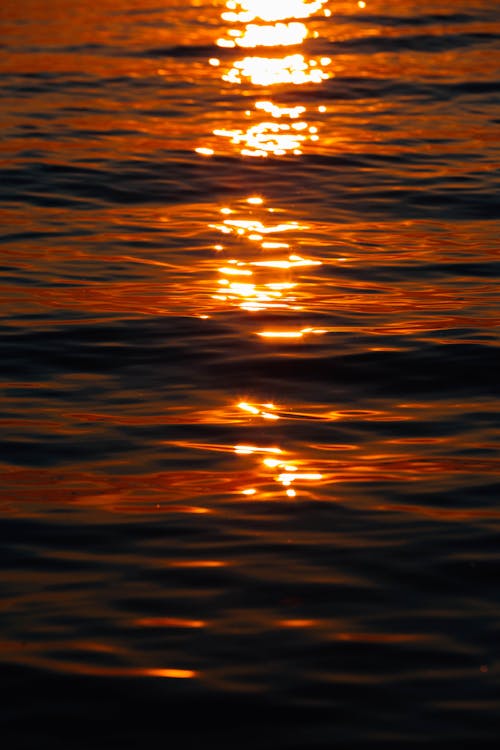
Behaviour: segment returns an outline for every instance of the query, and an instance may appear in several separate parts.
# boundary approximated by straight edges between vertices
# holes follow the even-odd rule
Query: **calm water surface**
[[[3,735],[11,748],[136,748],[159,742],[169,747],[328,748],[347,745],[408,747],[430,740],[493,743],[500,733],[499,460],[499,67],[500,12],[496,0],[258,2],[114,0],[3,0],[0,11],[2,253],[0,493],[2,611],[0,621]]]

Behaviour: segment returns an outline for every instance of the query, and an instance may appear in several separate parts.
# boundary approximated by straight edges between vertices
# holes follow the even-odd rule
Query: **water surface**
[[[2,592],[3,733],[12,748],[99,746],[135,748],[154,741],[192,748],[202,742],[241,748],[319,748],[494,741],[499,731],[499,449],[498,162],[500,13],[494,0],[263,2],[102,0],[95,6],[81,0],[4,0],[0,10],[2,114],[1,474]]]

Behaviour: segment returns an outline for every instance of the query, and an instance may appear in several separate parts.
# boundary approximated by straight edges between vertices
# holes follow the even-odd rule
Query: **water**
[[[493,743],[499,732],[499,507],[498,110],[500,13],[494,0],[291,3],[249,3],[257,13],[248,32],[224,1],[192,2],[4,0],[0,9],[2,113],[1,529],[3,734],[11,748],[138,748],[157,741],[190,748],[202,742],[230,748],[331,748],[333,744],[408,747],[425,741]]]

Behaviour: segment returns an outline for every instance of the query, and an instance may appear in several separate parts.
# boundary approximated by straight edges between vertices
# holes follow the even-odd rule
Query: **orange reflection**
[[[247,57],[234,63],[233,67],[222,77],[226,82],[240,84],[246,81],[258,86],[268,86],[282,84],[302,85],[309,83],[321,83],[330,77],[323,69],[317,59],[307,59],[301,54],[297,53],[280,58],[272,58],[255,56]],[[326,66],[332,61],[328,58],[322,58],[322,64]]]
[[[298,300],[299,280],[292,277],[291,272],[296,269],[321,266],[321,261],[304,257],[292,251],[295,237],[289,241],[273,236],[306,230],[308,226],[295,221],[268,221],[274,210],[264,208],[265,200],[262,196],[248,196],[245,207],[232,208],[227,205],[219,210],[225,218],[219,223],[209,224],[209,228],[240,241],[249,242],[248,247],[241,247],[245,260],[226,256],[225,245],[214,245],[214,249],[218,252],[221,263],[217,269],[219,276],[216,293],[211,297],[225,306],[237,307],[248,312],[256,312],[266,310],[284,310],[299,311],[303,309]],[[297,333],[282,333],[283,337],[302,338],[305,334],[325,332],[318,329],[304,327]],[[258,334],[265,337],[280,337],[280,332],[265,331]],[[262,251],[273,251],[273,258],[263,257]]]
[[[226,2],[227,11],[221,14],[222,20],[232,25],[215,43],[222,49],[252,49],[266,51],[265,55],[261,53],[230,61],[229,66],[217,57],[209,58],[209,64],[213,67],[221,67],[221,79],[231,85],[249,84],[260,87],[319,85],[332,76],[326,70],[332,62],[328,57],[310,57],[296,50],[309,36],[318,37],[318,31],[311,32],[304,21],[322,9],[326,0],[314,2],[248,2]],[[305,145],[319,140],[318,125],[309,123],[304,119],[308,109],[301,103],[286,107],[272,101],[256,101],[251,109],[246,109],[244,125],[228,122],[213,131],[213,135],[236,147],[240,154],[247,157],[260,157],[293,155],[300,156]],[[204,144],[195,149],[198,154],[209,157],[216,153],[212,144]],[[282,47],[295,49],[284,55],[278,54]],[[324,10],[325,17],[330,15],[329,10]],[[267,54],[272,49],[274,54]]]
[[[232,30],[230,33],[231,39],[222,38],[217,40],[217,45],[221,47],[236,47],[279,46],[289,46],[302,43],[308,35],[307,27],[302,23],[277,23],[273,25],[262,26],[257,24],[247,24],[244,30]]]
[[[246,402],[241,402],[236,406],[240,409],[253,415],[258,416],[260,415],[262,418],[277,421],[280,417],[268,409],[274,410],[276,407],[272,404],[259,405],[259,407],[253,405]],[[264,405],[264,409],[260,408]]]
[[[300,458],[291,456],[288,452],[277,446],[270,446],[239,444],[234,446],[235,454],[242,457],[250,457],[256,460],[254,467],[255,479],[254,486],[242,488],[239,493],[248,497],[268,497],[270,492],[266,489],[268,476],[283,488],[286,496],[290,498],[296,497],[297,491],[292,485],[307,483],[321,482],[326,479],[324,475],[314,470],[304,470],[308,463]],[[279,420],[279,416],[273,412],[278,408],[272,403],[254,405],[245,401],[241,401],[235,406],[246,414],[275,422]]]
[[[125,678],[134,677],[139,678],[143,677],[177,679],[194,679],[200,677],[200,672],[191,669],[117,666],[89,662],[54,659],[40,654],[41,648],[33,644],[10,642],[5,645],[9,647],[9,652],[1,655],[8,661],[19,662],[35,668],[53,671],[65,674],[87,676]],[[20,654],[15,659],[11,651],[14,647],[20,649]],[[99,648],[88,648],[89,656],[92,651],[99,653]],[[72,647],[78,647],[78,643],[71,643]]]
[[[327,332],[327,330],[310,328],[305,328],[300,330],[263,331],[257,333],[260,337],[268,339],[301,339],[308,334],[322,334]]]
[[[157,668],[153,669],[146,669],[142,671],[143,676],[159,677],[177,679],[188,679],[193,678],[197,676],[196,672],[192,670],[174,669],[160,669]]]
[[[268,447],[256,446],[239,444],[234,446],[234,450],[236,454],[243,455],[266,454],[266,453],[275,454],[281,454],[282,452],[280,448],[276,447]]]
[[[322,474],[315,471],[300,471],[300,467],[304,462],[296,458],[288,457],[284,460],[270,458],[260,459],[256,467],[257,473],[256,478],[261,486],[260,490],[255,487],[242,489],[240,493],[246,496],[250,496],[256,499],[262,498],[269,499],[269,490],[266,489],[267,484],[266,477],[270,475],[271,479],[282,487],[285,495],[289,498],[295,498],[299,490],[291,486],[294,484],[303,487],[305,483],[310,484],[324,481],[327,478]]]
[[[263,121],[245,130],[241,129],[220,129],[213,131],[215,135],[228,139],[230,143],[241,147],[240,152],[242,156],[255,157],[281,156],[291,153],[299,156],[302,152],[302,147],[307,137],[302,134],[294,133],[288,125]]]
[[[229,563],[225,561],[213,560],[180,560],[178,561],[172,561],[168,563],[168,567],[185,568],[213,568],[224,567],[228,565]]]
[[[291,485],[301,485],[324,481],[327,477],[316,471],[304,471],[300,469],[307,463],[302,460],[291,456],[280,449],[270,449],[245,446],[245,450],[240,450],[241,446],[236,446],[235,451],[238,455],[253,456],[259,457],[255,467],[256,473],[256,486],[240,490],[241,494],[259,499],[259,497],[268,498],[270,492],[266,489],[267,483],[266,479],[269,475],[274,482],[281,485],[287,498],[295,498],[297,494],[297,489]],[[275,454],[263,458],[264,453]],[[260,485],[261,489],[256,488]]]
[[[258,500],[268,500],[276,497],[276,485],[280,486],[280,494],[293,499],[315,484],[322,484],[330,480],[330,475],[318,469],[308,457],[303,458],[276,445],[249,443],[223,444],[213,444],[186,442],[176,442],[171,444],[184,448],[231,454],[246,462],[246,466],[238,471],[220,478],[219,484],[222,492],[228,492]],[[257,406],[241,400],[235,407],[250,416],[264,419],[271,429],[280,418],[272,413],[277,407],[271,403],[264,403]],[[228,561],[210,560],[181,560],[167,562],[169,567],[186,568],[215,568],[230,565]]]
[[[135,620],[134,624],[141,627],[162,628],[181,628],[196,629],[205,627],[206,625],[205,621],[195,620],[188,620],[179,618],[165,617],[157,617],[155,618],[143,618]]]
[[[221,17],[229,22],[249,23],[257,19],[267,22],[278,21],[293,18],[298,19],[307,18],[318,12],[326,4],[326,0],[313,0],[309,2],[302,0],[260,0],[227,0],[226,5],[229,12],[224,12]]]

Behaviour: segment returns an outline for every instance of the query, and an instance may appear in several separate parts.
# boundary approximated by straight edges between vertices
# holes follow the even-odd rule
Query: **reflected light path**
[[[246,438],[224,443],[173,441],[168,443],[184,449],[234,456],[237,466],[225,460],[219,461],[217,471],[203,472],[203,490],[232,505],[231,497],[249,501],[277,502],[293,498],[332,502],[333,485],[340,498],[343,494],[342,485],[387,483],[420,485],[424,476],[428,488],[455,487],[458,478],[463,487],[473,480],[478,472],[493,476],[497,474],[497,462],[492,459],[465,458],[458,453],[453,456],[454,442],[442,437],[415,438],[412,434],[412,422],[418,421],[422,407],[433,413],[434,403],[413,405],[401,403],[396,411],[380,409],[346,409],[332,410],[329,405],[300,407],[247,398],[224,404],[215,412],[206,414],[203,421],[232,426],[247,433]],[[306,446],[298,449],[295,443],[290,447],[283,443],[284,427],[298,421],[307,422],[312,430],[313,424],[344,422],[352,426],[355,422],[359,424],[399,422],[410,437],[373,441],[369,438],[370,430],[360,441],[361,433],[356,429],[358,438],[333,443],[311,439]],[[402,512],[417,516],[459,521],[468,518],[498,518],[498,510],[494,508],[464,508],[430,507],[424,503],[382,501],[374,505],[372,500],[355,500],[349,491],[349,504],[363,508],[368,501],[372,510]],[[196,566],[221,566],[218,560],[196,561]],[[450,413],[448,405],[443,413]],[[460,409],[463,404],[452,408]]]
[[[308,462],[291,456],[280,448],[265,448],[249,445],[237,445],[233,448],[237,455],[257,457],[257,463],[256,470],[256,478],[261,484],[263,473],[270,471],[274,482],[278,483],[283,488],[285,495],[289,498],[295,498],[297,494],[297,485],[325,482],[325,477],[317,471],[309,469]],[[244,401],[237,403],[237,408],[250,417],[255,417],[274,422],[280,421],[281,417],[277,406],[273,403],[254,404]],[[256,486],[241,489],[241,494],[248,497],[259,497],[260,493]]]
[[[225,218],[220,222],[208,225],[210,228],[236,240],[239,257],[225,257],[217,269],[218,277],[216,293],[211,298],[227,308],[237,308],[250,312],[270,310],[287,310],[297,312],[304,309],[297,299],[299,280],[292,275],[294,271],[322,265],[321,261],[299,255],[293,248],[294,236],[288,241],[288,232],[297,233],[309,227],[296,221],[269,221],[275,211],[264,207],[265,200],[260,196],[251,196],[246,199],[247,207],[238,206],[237,208],[223,207],[220,211]],[[264,331],[258,333],[263,338],[280,337],[301,338],[306,334],[324,332],[308,327],[301,327],[299,331]],[[226,256],[237,248],[227,249],[224,244],[216,244],[213,249]],[[247,216],[240,216],[244,210]]]
[[[234,31],[232,39],[220,39],[216,41],[219,47],[227,47],[286,46],[302,43],[308,35],[307,27],[302,23],[278,23],[272,26],[261,26],[254,24],[247,25],[244,31],[238,30]]]
[[[321,10],[326,3],[326,0],[314,0],[310,2],[302,0],[274,0],[270,2],[266,0],[229,0],[226,4],[228,11],[222,14],[222,18],[229,22],[247,23],[258,19],[268,22],[284,20],[290,18],[300,19],[309,17]],[[329,15],[329,11],[324,12]]]
[[[307,60],[303,54],[293,54],[280,58],[272,58],[255,56],[236,61],[228,73],[223,76],[223,80],[232,83],[240,84],[247,81],[257,86],[270,86],[280,84],[288,84],[301,85],[309,83],[320,83],[330,77],[319,65],[318,61],[314,59]],[[331,62],[330,58],[321,58],[321,63],[326,66]]]
[[[282,486],[287,497],[292,498],[297,497],[297,490],[291,485],[305,482],[319,482],[324,479],[323,475],[318,472],[312,471],[300,471],[303,462],[298,459],[289,458],[283,459],[281,449],[276,449],[262,448],[257,446],[237,445],[234,449],[236,454],[246,456],[260,456],[260,472],[257,472],[257,476],[262,473],[262,468],[270,470],[273,480]],[[242,489],[241,494],[247,496],[258,496],[258,490],[254,487]],[[267,453],[274,454],[271,456],[261,458],[262,455]]]
[[[276,500],[280,495],[290,498],[295,498],[313,484],[324,483],[329,480],[329,476],[319,472],[309,459],[300,457],[276,445],[266,445],[246,443],[237,443],[233,445],[177,442],[173,444],[181,447],[220,453],[233,454],[246,462],[246,466],[241,468],[241,481],[236,472],[231,484],[234,493],[257,500]],[[241,401],[236,407],[248,415],[267,420],[270,425],[282,418],[273,412],[277,408],[271,403],[256,405]],[[219,561],[198,561],[192,564],[198,567],[214,567],[222,565]],[[185,567],[191,563],[175,563]],[[246,484],[241,487],[243,478]]]
[[[289,86],[319,85],[332,76],[326,70],[332,62],[329,57],[310,57],[296,50],[309,38],[319,36],[317,31],[311,32],[303,21],[322,10],[325,18],[331,15],[329,9],[323,9],[326,0],[314,2],[275,2],[271,3],[249,0],[245,2],[226,2],[227,11],[221,14],[222,20],[233,25],[215,42],[220,49],[249,49],[262,50],[258,54],[231,61],[228,65],[217,57],[212,57],[208,63],[215,68],[221,67],[221,79],[227,84],[240,86],[246,84],[265,88]],[[213,131],[214,136],[237,148],[238,153],[246,157],[260,157],[293,155],[300,156],[305,145],[319,140],[319,126],[306,120],[307,109],[301,102],[292,106],[282,106],[275,101],[258,99],[251,108],[242,113],[243,119],[252,121],[241,126],[227,123]],[[202,156],[213,156],[217,151],[210,143],[194,149]],[[278,51],[291,47],[295,50],[282,54]],[[316,107],[316,112],[325,113],[326,107]]]

